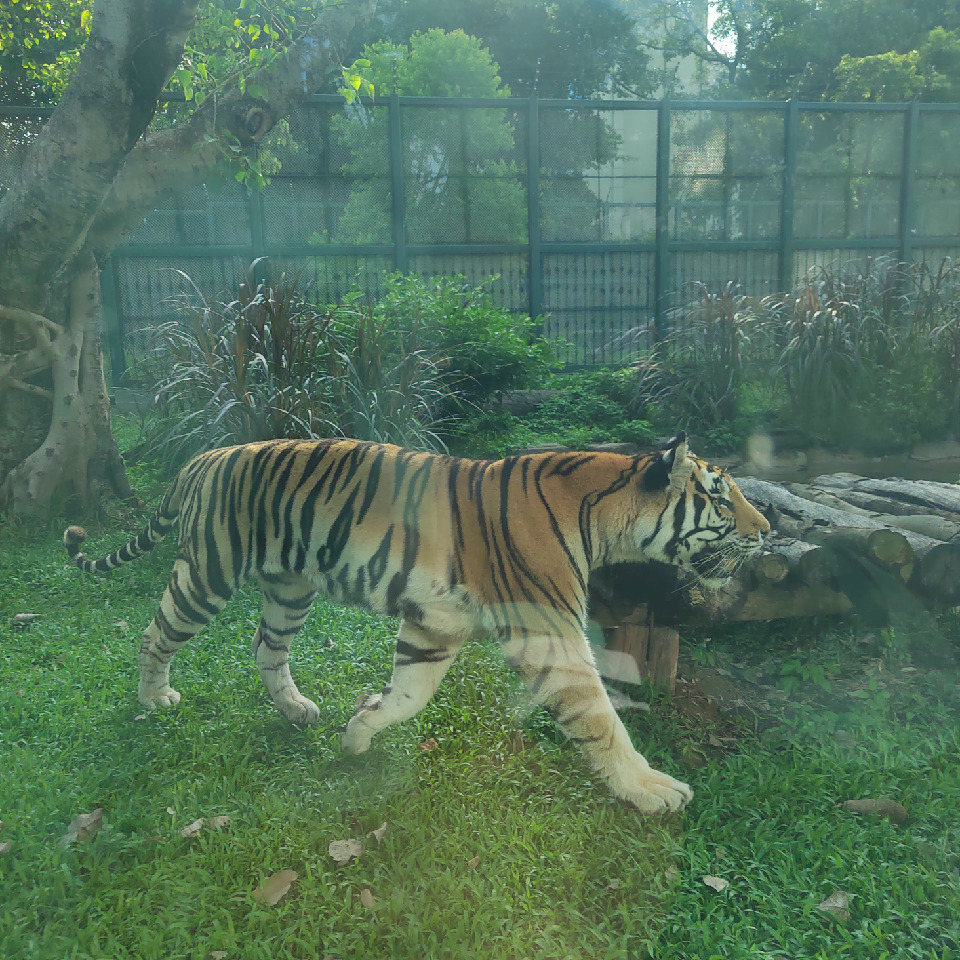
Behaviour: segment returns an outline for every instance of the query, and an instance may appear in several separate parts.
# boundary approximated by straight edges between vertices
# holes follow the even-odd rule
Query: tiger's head
[[[659,509],[652,518],[642,509],[633,528],[635,545],[645,559],[662,561],[679,567],[709,589],[721,587],[743,563],[761,551],[764,533],[770,530],[770,524],[744,497],[734,481],[725,471],[698,458],[690,452],[685,434],[681,432],[664,451],[653,455],[639,478],[644,492]]]

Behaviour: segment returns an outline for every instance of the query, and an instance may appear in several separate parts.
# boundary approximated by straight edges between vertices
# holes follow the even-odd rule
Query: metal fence
[[[276,171],[263,193],[251,193],[232,180],[187,190],[157,210],[114,252],[103,280],[104,311],[114,370],[123,370],[125,356],[142,351],[146,332],[172,315],[171,298],[182,291],[181,269],[208,295],[234,290],[251,259],[268,257],[275,272],[299,271],[319,301],[332,303],[354,288],[376,296],[386,272],[397,270],[423,275],[462,275],[471,283],[486,281],[497,305],[543,318],[544,333],[569,341],[567,360],[574,365],[624,362],[644,348],[651,319],[661,327],[695,280],[716,288],[734,280],[751,297],[786,290],[816,264],[889,256],[905,261],[936,261],[960,251],[960,104],[883,104],[585,101],[522,99],[471,100],[391,97],[349,106],[334,95],[309,98],[260,148],[260,163]],[[16,174],[23,151],[42,120],[12,109],[0,114],[0,188]]]

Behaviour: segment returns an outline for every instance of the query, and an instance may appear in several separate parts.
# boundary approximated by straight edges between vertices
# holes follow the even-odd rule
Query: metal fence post
[[[394,259],[395,268],[400,272],[406,274],[409,268],[406,238],[404,184],[403,171],[403,157],[400,97],[395,93],[390,96],[388,104],[388,129],[392,208]]]
[[[917,151],[916,141],[919,124],[920,100],[914,99],[906,108],[904,120],[904,133],[899,215],[899,256],[902,263],[912,263],[913,253],[914,219],[914,175]]]
[[[796,152],[799,113],[797,100],[793,98],[786,102],[784,117],[784,160],[782,170],[780,215],[780,236],[778,266],[778,284],[780,293],[787,293],[794,285],[794,228]]]
[[[543,314],[543,272],[540,225],[540,161],[539,106],[536,94],[528,98],[527,200],[528,224],[528,276],[530,317],[535,320]]]
[[[668,323],[666,317],[666,300],[669,289],[670,266],[669,227],[670,191],[669,186],[670,158],[671,109],[669,101],[661,101],[657,109],[656,182],[654,307],[654,319],[660,338],[668,334]]]

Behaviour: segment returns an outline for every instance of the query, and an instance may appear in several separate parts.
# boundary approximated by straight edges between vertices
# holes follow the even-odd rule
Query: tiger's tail
[[[177,514],[170,515],[163,513],[161,507],[150,521],[147,526],[123,546],[107,556],[96,560],[90,560],[82,553],[80,547],[87,538],[87,533],[82,527],[74,525],[68,527],[64,532],[63,538],[66,551],[78,568],[88,573],[107,573],[119,566],[137,559],[149,551],[168,534],[176,522]]]

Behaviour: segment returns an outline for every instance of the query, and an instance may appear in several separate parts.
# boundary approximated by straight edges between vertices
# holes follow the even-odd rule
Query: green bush
[[[391,331],[410,349],[420,349],[435,357],[443,369],[450,389],[448,400],[460,406],[481,404],[498,392],[539,385],[556,365],[556,354],[552,345],[538,335],[538,323],[528,317],[514,314],[494,306],[484,285],[472,286],[461,276],[424,278],[393,273],[385,278],[383,292],[371,309],[374,320]],[[348,309],[363,310],[367,295],[358,292],[349,295],[343,302]]]

